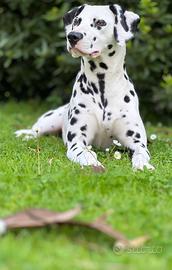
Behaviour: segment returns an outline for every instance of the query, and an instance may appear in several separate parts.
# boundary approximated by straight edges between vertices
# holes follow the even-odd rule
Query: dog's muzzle
[[[69,36],[67,36],[71,46],[74,47],[77,43],[77,42],[83,38],[83,34],[79,32],[71,32],[67,35]]]

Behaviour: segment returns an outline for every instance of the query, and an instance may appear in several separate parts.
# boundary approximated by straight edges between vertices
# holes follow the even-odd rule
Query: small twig
[[[29,209],[23,212],[18,213],[0,220],[0,234],[4,233],[9,229],[21,228],[42,227],[55,224],[57,225],[78,226],[96,230],[110,237],[116,241],[116,246],[120,247],[120,249],[125,249],[129,247],[138,247],[143,245],[149,238],[146,236],[139,237],[135,239],[130,240],[124,235],[120,232],[114,229],[106,223],[107,214],[104,215],[95,220],[90,222],[78,221],[73,220],[74,217],[79,214],[81,209],[79,206],[68,211],[59,213],[60,212],[53,212],[46,209]]]
[[[38,129],[36,130],[37,136],[37,145],[36,149],[37,159],[37,171],[38,175],[41,175],[41,169],[40,154],[40,149],[39,136],[38,137],[39,130]]]

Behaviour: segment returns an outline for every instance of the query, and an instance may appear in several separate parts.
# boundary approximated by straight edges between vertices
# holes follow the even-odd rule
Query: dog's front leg
[[[93,115],[85,114],[87,113],[82,113],[81,109],[74,109],[73,114],[69,115],[68,124],[67,122],[67,127],[64,138],[65,141],[67,146],[67,157],[72,161],[78,163],[82,166],[91,166],[89,165],[97,166],[101,166],[101,163],[97,160],[97,156],[95,152],[92,151],[90,145],[92,142],[94,138],[97,127],[97,123],[95,118]]]
[[[138,170],[143,170],[145,166],[148,169],[152,170],[155,168],[149,163],[150,159],[150,155],[149,152],[147,148],[147,139],[145,129],[142,121],[139,115],[136,112],[136,114],[133,118],[133,115],[132,115],[127,114],[125,118],[118,119],[115,124],[115,129],[114,134],[117,139],[121,142],[121,144],[131,150],[132,156],[132,165],[133,169]]]

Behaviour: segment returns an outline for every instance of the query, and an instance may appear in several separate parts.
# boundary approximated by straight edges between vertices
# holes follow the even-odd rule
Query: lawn
[[[119,270],[172,269],[172,143],[172,129],[160,125],[156,126],[147,125],[148,135],[155,133],[158,138],[148,145],[152,156],[152,164],[156,167],[156,171],[132,172],[131,164],[127,153],[123,153],[121,160],[115,160],[112,153],[98,152],[99,158],[106,167],[105,173],[98,174],[87,168],[82,169],[77,165],[72,163],[67,160],[62,139],[53,137],[40,138],[39,141],[23,141],[14,137],[13,133],[16,129],[29,127],[41,113],[48,108],[44,105],[33,103],[17,103],[12,102],[5,105],[1,104],[0,109],[0,121],[1,125],[0,142],[0,213],[1,217],[29,207],[40,207],[60,211],[65,211],[80,204],[84,207],[77,219],[86,221],[94,219],[107,211],[111,212],[108,218],[108,223],[131,239],[143,235],[149,235],[151,239],[145,245],[143,252],[135,250],[132,252],[126,251],[119,254],[113,251],[113,241],[100,233],[86,229],[68,227],[36,229],[29,230],[25,229],[13,232],[9,232],[0,239],[0,270],[33,270],[56,269],[67,270],[71,269],[78,270]],[[37,155],[35,151],[39,142],[40,149],[40,175],[38,171]]]

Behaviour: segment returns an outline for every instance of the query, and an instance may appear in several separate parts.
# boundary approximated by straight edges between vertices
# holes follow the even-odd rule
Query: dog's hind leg
[[[20,137],[21,136],[26,140],[27,140],[39,137],[43,135],[56,134],[60,133],[62,129],[63,119],[64,113],[68,106],[68,104],[63,106],[62,106],[54,110],[49,111],[42,115],[32,127],[31,129],[25,129],[17,130],[15,133],[16,137]]]

